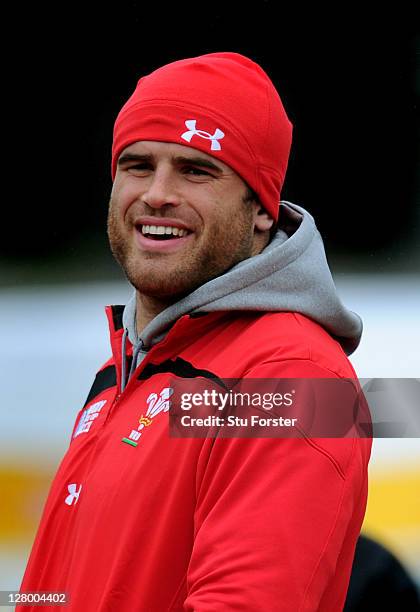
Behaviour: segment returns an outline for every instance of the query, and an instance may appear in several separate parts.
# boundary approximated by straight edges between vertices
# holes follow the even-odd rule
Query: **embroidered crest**
[[[150,426],[153,422],[153,419],[161,412],[166,412],[169,410],[171,403],[169,399],[173,393],[173,389],[169,387],[164,387],[158,396],[156,393],[151,393],[146,400],[148,407],[146,415],[141,415],[139,419],[139,424],[137,428],[132,430],[128,437],[122,438],[122,441],[133,446],[137,446],[139,440],[143,433],[143,429]]]

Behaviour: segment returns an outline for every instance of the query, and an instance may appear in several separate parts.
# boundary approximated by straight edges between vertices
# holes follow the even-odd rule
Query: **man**
[[[99,371],[85,405],[77,417],[70,446],[54,480],[22,585],[22,591],[66,591],[70,596],[69,610],[120,610],[262,610],[342,610],[355,548],[366,505],[369,441],[355,437],[315,439],[302,435],[280,438],[169,437],[168,412],[172,401],[172,380],[316,378],[355,378],[346,354],[356,349],[361,333],[361,321],[338,301],[314,220],[303,208],[279,201],[291,143],[291,126],[276,90],[265,72],[251,60],[234,53],[216,53],[172,63],[141,79],[115,122],[112,162],[113,183],[108,226],[111,249],[136,291],[127,306],[107,308],[113,356]]]

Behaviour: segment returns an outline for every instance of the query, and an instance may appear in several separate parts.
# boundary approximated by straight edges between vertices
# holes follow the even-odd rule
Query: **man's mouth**
[[[143,234],[146,237],[153,240],[162,241],[169,240],[177,238],[181,238],[191,233],[189,230],[173,226],[153,225],[138,224],[135,228]]]

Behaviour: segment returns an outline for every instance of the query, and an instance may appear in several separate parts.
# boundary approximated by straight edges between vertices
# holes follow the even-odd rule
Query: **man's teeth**
[[[187,235],[188,231],[184,229],[176,228],[178,227],[166,226],[142,225],[142,234],[164,235],[164,234],[168,235],[172,235],[180,237]]]

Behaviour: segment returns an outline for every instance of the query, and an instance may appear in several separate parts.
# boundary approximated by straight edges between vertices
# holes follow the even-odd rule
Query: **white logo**
[[[81,434],[89,431],[91,426],[93,422],[99,415],[99,413],[105,404],[107,400],[103,400],[95,403],[83,412],[81,416],[73,437],[74,438]]]
[[[196,130],[196,120],[186,120],[185,124],[189,131],[183,133],[181,137],[189,143],[194,135],[200,136],[202,138],[207,139],[211,141],[211,150],[221,150],[221,146],[219,140],[223,139],[225,135],[218,127],[212,135],[208,132],[201,130]]]
[[[76,490],[77,486],[76,482],[71,484],[67,486],[69,494],[66,498],[65,503],[70,506],[77,503],[80,493],[82,486],[80,483],[79,488],[80,489]]]
[[[148,405],[148,408],[145,416],[142,415],[139,420],[139,425],[137,430],[132,430],[128,438],[123,438],[124,442],[134,441],[136,442],[141,438],[143,428],[151,425],[155,416],[161,412],[166,412],[169,410],[171,403],[170,398],[174,391],[173,388],[165,387],[160,392],[159,396],[155,393],[151,393],[148,397],[146,401]]]

